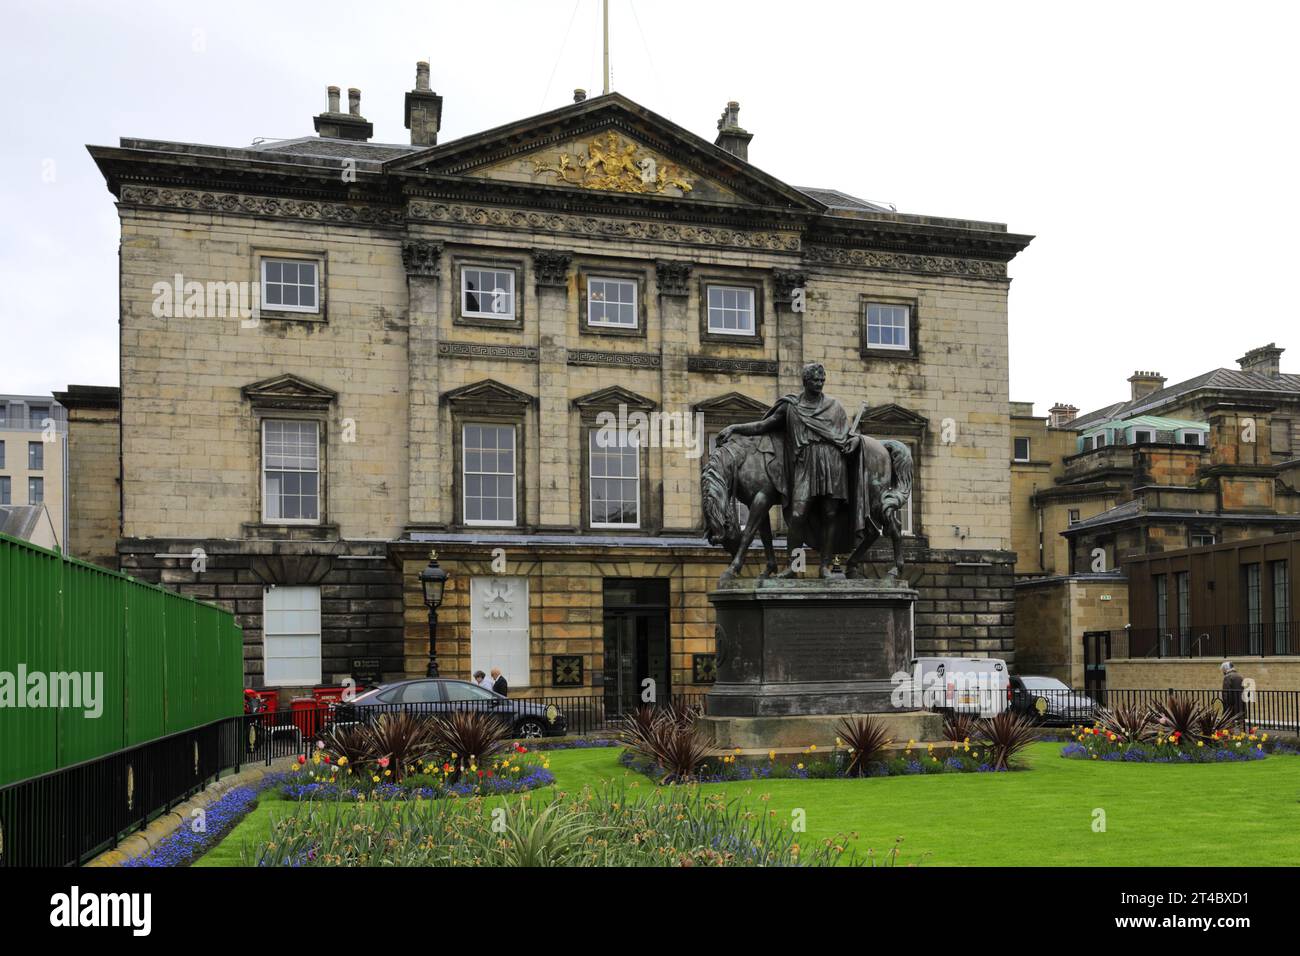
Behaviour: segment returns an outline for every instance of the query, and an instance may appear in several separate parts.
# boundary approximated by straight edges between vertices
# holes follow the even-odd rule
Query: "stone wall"
[[[118,567],[117,542],[120,532],[121,487],[120,478],[120,417],[118,408],[73,406],[69,408],[68,439],[69,472],[68,479],[68,554],[115,571]]]
[[[1109,660],[1106,667],[1107,687],[1114,689],[1176,689],[1218,691],[1222,688],[1221,658],[1151,660],[1121,658]],[[1254,679],[1257,690],[1296,691],[1300,686],[1300,657],[1245,658],[1233,659],[1233,663],[1244,678]]]
[[[1015,642],[1018,673],[1056,677],[1072,687],[1084,687],[1085,678],[1084,633],[1096,631],[1120,631],[1128,622],[1128,584],[1121,576],[1082,574],[1020,581],[1015,586]]]

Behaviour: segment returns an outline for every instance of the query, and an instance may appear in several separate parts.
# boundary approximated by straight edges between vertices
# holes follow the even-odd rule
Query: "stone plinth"
[[[728,582],[708,594],[716,612],[717,680],[706,699],[706,714],[711,717],[833,716],[847,714],[899,712],[891,701],[894,673],[909,670],[913,651],[913,607],[918,593],[907,585],[892,586],[889,580],[797,579]]]

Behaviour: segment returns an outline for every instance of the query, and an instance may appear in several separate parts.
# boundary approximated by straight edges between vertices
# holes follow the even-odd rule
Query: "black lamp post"
[[[426,676],[433,679],[439,676],[436,647],[437,608],[442,604],[446,584],[449,574],[440,567],[437,560],[436,551],[431,551],[429,564],[420,573],[419,577],[422,587],[425,604],[429,609],[429,657]]]

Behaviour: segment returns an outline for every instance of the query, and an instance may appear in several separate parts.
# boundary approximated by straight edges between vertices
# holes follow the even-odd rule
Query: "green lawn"
[[[805,811],[808,838],[819,839],[856,831],[858,849],[887,850],[902,835],[903,861],[932,865],[1107,866],[1164,865],[1300,865],[1300,757],[1279,755],[1253,763],[1178,765],[1107,763],[1061,759],[1060,744],[1033,744],[1023,761],[1031,770],[1006,774],[953,774],[846,780],[779,780],[706,785],[775,811],[787,821],[796,807]],[[607,778],[623,778],[647,791],[654,785],[645,777],[627,772],[617,761],[618,748],[553,751],[550,758],[558,789],[572,791]],[[240,845],[267,837],[271,815],[291,813],[294,806],[268,795],[225,841],[196,863],[201,866],[238,866]],[[1096,809],[1105,811],[1106,832],[1093,832]]]

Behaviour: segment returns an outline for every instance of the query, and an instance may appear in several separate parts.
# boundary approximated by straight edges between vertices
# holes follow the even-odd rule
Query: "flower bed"
[[[769,752],[766,761],[747,760],[738,752],[709,759],[702,764],[692,782],[703,783],[720,783],[737,781],[783,779],[845,779],[858,776],[850,772],[850,749],[841,744],[830,751],[818,751],[815,746],[805,750],[801,759],[791,762],[781,761],[775,751]],[[923,747],[911,740],[898,756],[872,760],[863,776],[875,777],[983,772],[1006,772],[996,769],[988,746],[966,740],[948,745],[927,744]],[[621,764],[658,782],[672,782],[664,768],[631,749],[625,749],[619,759]]]
[[[1259,734],[1256,728],[1247,733],[1216,730],[1204,737],[1195,737],[1175,730],[1167,733],[1157,730],[1148,735],[1127,735],[1099,726],[1074,729],[1074,739],[1061,749],[1063,758],[1148,763],[1215,763],[1259,760],[1267,757],[1270,749],[1268,733]]]
[[[219,842],[256,806],[259,794],[265,790],[283,784],[286,774],[272,774],[263,778],[254,785],[234,787],[203,809],[203,830],[194,830],[193,820],[183,824],[161,841],[147,853],[129,860],[121,865],[128,867],[166,867],[187,866]]]
[[[455,752],[442,762],[419,758],[402,773],[396,773],[389,757],[380,758],[372,765],[356,771],[345,756],[331,758],[330,753],[319,750],[309,759],[301,757],[293,772],[279,790],[286,800],[299,801],[322,799],[366,800],[438,799],[451,796],[494,795],[518,793],[554,784],[546,755],[530,756],[528,748],[516,743],[509,752],[479,764],[474,757],[462,760]]]

